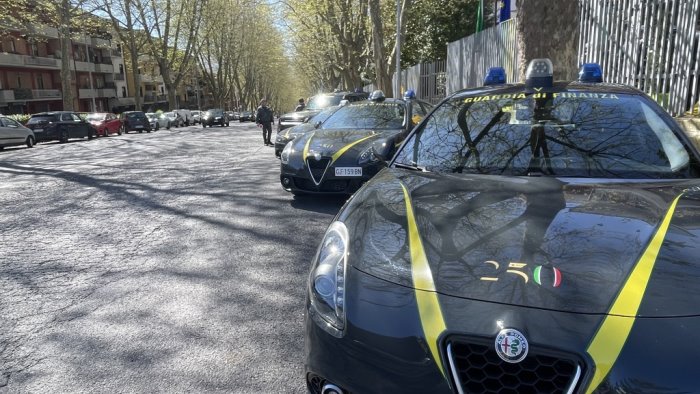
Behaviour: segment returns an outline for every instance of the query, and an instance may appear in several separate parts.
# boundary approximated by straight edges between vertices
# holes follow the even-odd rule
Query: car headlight
[[[381,161],[375,154],[372,145],[365,150],[361,153],[358,159],[358,163],[359,165],[363,165],[367,164],[374,163]]]
[[[309,317],[328,333],[337,337],[342,337],[345,324],[345,278],[348,250],[348,232],[346,226],[341,221],[336,221],[328,228],[316,255],[309,279],[309,294],[310,298]]]
[[[289,156],[292,152],[293,151],[292,144],[293,146],[292,141],[289,141],[285,146],[280,156],[281,162],[283,164],[288,164],[289,160]]]

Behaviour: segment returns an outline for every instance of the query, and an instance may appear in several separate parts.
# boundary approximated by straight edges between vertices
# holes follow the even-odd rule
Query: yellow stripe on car
[[[683,195],[679,195],[672,203],[654,236],[623,286],[608,313],[588,347],[587,351],[595,363],[595,372],[586,394],[595,391],[608,374],[619,356],[630,333],[656,262],[657,257],[664,240],[678,201]]]
[[[357,144],[366,140],[373,137],[375,135],[372,135],[365,137],[351,143],[338,150],[335,154],[332,155],[332,162],[334,162],[344,153],[351,148]]]
[[[421,240],[410,197],[407,188],[401,183],[405,199],[408,228],[408,232],[413,281],[419,314],[424,334],[431,353],[442,375],[446,377],[438,346],[438,340],[441,334],[445,331],[446,327],[436,291],[431,269]]]
[[[314,135],[314,133],[312,133],[309,137],[304,147],[302,158],[305,161],[307,159],[310,145],[312,139]]]

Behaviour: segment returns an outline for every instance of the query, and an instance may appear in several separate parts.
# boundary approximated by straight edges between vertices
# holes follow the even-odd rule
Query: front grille
[[[331,160],[331,158],[327,157],[322,157],[318,160],[314,157],[310,157],[306,159],[306,160],[309,171],[313,179],[317,184],[320,183]]]
[[[556,354],[546,351],[538,352],[536,348],[531,347],[527,356],[524,360],[518,363],[509,363],[500,359],[495,350],[492,342],[478,340],[474,341],[460,338],[451,340],[448,345],[448,353],[453,375],[457,385],[461,386],[461,392],[470,394],[483,393],[515,394],[566,393],[575,386],[582,373],[580,364],[575,357],[562,354]]]

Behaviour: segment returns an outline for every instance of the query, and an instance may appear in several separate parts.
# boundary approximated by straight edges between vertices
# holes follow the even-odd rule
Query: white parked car
[[[0,150],[4,149],[4,147],[24,145],[30,148],[34,146],[36,140],[33,131],[12,119],[4,116],[0,116]]]
[[[170,129],[171,125],[170,119],[161,113],[154,113],[150,112],[145,114],[146,115],[153,130],[157,130],[163,128]]]
[[[194,119],[192,113],[189,109],[177,109],[172,112],[174,112],[180,115],[181,118],[183,119],[184,125],[188,126],[192,124],[194,124]]]
[[[169,120],[172,127],[180,127],[185,125],[185,121],[184,120],[180,114],[174,111],[170,112],[163,113]]]
[[[194,124],[201,124],[201,121],[202,111],[196,110],[192,110],[191,112]]]

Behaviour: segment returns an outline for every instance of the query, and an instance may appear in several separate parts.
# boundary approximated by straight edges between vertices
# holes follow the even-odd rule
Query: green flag
[[[476,31],[477,33],[483,30],[483,26],[484,22],[483,17],[483,11],[484,5],[483,0],[479,0],[479,4],[478,8],[476,26]]]

